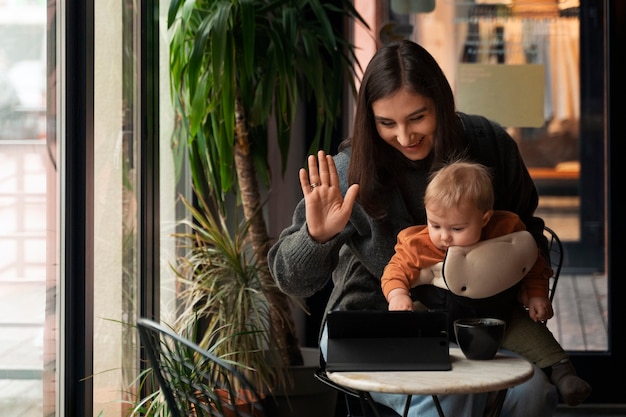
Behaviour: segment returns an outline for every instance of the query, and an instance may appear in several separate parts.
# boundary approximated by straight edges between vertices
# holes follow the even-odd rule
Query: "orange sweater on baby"
[[[432,284],[429,282],[420,281],[420,273],[421,269],[430,267],[444,260],[447,252],[436,247],[431,241],[429,237],[427,226],[419,225],[403,229],[398,235],[394,254],[385,268],[381,280],[381,287],[386,298],[390,291],[396,288],[404,288],[408,290],[418,285]],[[534,297],[548,297],[548,280],[552,274],[552,270],[537,247],[538,256],[534,265],[521,282],[529,298]],[[507,211],[496,210],[489,221],[482,230],[481,241],[501,236],[518,231],[526,230],[525,226],[517,214]]]

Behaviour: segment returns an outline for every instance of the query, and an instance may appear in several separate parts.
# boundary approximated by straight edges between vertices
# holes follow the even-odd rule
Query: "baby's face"
[[[430,210],[427,206],[426,211],[428,224],[429,236],[434,245],[443,250],[451,246],[467,246],[472,245],[480,241],[483,226],[487,223],[491,215],[492,211],[485,212],[475,207],[466,207],[453,208],[444,211]]]

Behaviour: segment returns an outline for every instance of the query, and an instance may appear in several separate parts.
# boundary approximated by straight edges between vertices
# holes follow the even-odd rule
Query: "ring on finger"
[[[316,187],[320,186],[320,184],[318,183],[311,183],[310,186],[311,190],[315,188]]]

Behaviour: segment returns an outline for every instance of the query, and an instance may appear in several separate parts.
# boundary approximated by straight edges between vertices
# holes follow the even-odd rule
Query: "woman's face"
[[[408,159],[414,161],[425,159],[430,153],[434,145],[434,135],[436,128],[436,115],[434,105],[431,99],[419,94],[411,93],[405,89],[401,89],[387,97],[375,101],[372,106],[378,133],[383,140],[403,154]]]

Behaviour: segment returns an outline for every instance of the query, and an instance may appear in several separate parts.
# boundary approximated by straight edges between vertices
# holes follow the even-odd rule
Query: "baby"
[[[428,225],[415,226],[402,230],[398,235],[395,253],[386,267],[381,279],[382,290],[389,304],[389,310],[410,310],[414,308],[411,289],[421,285],[445,294],[445,306],[452,314],[451,319],[474,316],[489,316],[502,318],[507,321],[506,335],[502,347],[521,354],[546,371],[557,388],[563,401],[569,405],[578,405],[592,393],[589,384],[578,376],[566,353],[543,322],[554,316],[548,293],[548,280],[553,272],[538,248],[536,261],[521,281],[505,291],[483,299],[473,299],[452,294],[445,286],[434,282],[431,268],[444,261],[448,247],[454,246],[470,246],[482,241],[525,230],[525,225],[514,212],[493,210],[494,198],[492,180],[489,170],[485,166],[472,162],[458,161],[445,166],[433,174],[425,192],[424,203]]]

